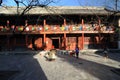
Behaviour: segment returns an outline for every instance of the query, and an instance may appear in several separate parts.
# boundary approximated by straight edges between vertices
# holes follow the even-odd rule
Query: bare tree
[[[0,0],[0,6],[2,4],[2,0]]]
[[[15,2],[17,6],[17,11],[19,15],[19,11],[20,5],[24,6],[24,10],[23,11],[20,15],[23,15],[27,12],[34,7],[45,7],[52,3],[55,3],[57,1],[53,0],[14,0],[14,2]]]
[[[32,8],[39,7],[47,9],[48,7],[47,6],[52,3],[55,3],[59,0],[12,0],[15,2],[16,6],[17,10],[16,8],[17,12],[16,10],[17,14],[15,22],[16,20],[15,24],[14,22],[15,26],[14,29],[11,29],[12,28],[8,25],[7,25],[10,29],[13,33],[13,35],[9,36],[5,39],[8,40],[12,37],[11,36],[15,36],[16,32],[17,32],[18,35],[18,32],[16,30],[17,26],[19,23],[19,21],[23,15],[24,16],[26,13],[29,14],[26,12],[30,12],[28,11],[32,9]],[[7,0],[0,0],[0,6],[3,7],[10,7],[8,6],[3,6],[3,1],[6,1],[7,3]],[[19,32],[19,34],[23,34],[21,33],[24,32],[25,28],[26,30],[27,24],[25,24],[22,31]],[[33,40],[32,44],[34,47],[34,37],[35,39],[34,35],[32,39]],[[27,19],[29,17],[28,15]],[[27,23],[27,22],[28,21],[24,22]],[[38,17],[39,19],[39,16]],[[35,50],[35,47],[34,48]]]
[[[52,3],[55,3],[59,0],[12,0],[15,2],[16,6],[17,10],[16,8],[17,12],[17,16],[15,26],[13,32],[14,34],[15,32],[16,26],[19,22],[20,17],[27,13],[30,9],[37,7],[47,8],[48,5]],[[24,31],[27,26],[25,24],[23,31],[19,32],[21,33],[24,32]],[[0,4],[2,7],[3,0],[1,0],[0,0]],[[7,0],[4,0],[5,1],[7,2]],[[21,9],[22,6],[22,11]],[[38,16],[38,18],[39,18],[39,17]],[[18,21],[18,22],[17,23],[17,21]]]
[[[108,23],[109,22],[109,20],[113,22],[109,24],[115,25],[116,30],[118,28],[116,28],[115,21],[116,20],[116,15],[117,13],[120,13],[120,0],[100,0],[99,2],[98,0],[87,0],[87,1],[85,1],[83,3],[81,3],[81,0],[77,0],[79,2],[79,4],[84,7],[84,6],[94,6],[94,5],[100,5],[100,6],[103,6],[106,11],[111,12],[107,14],[107,16],[106,17],[101,17],[98,14],[94,13],[94,11],[91,10],[92,13],[96,16],[96,21],[98,21],[98,18],[102,22]],[[101,37],[102,35],[101,35],[101,31],[99,31],[98,35],[99,35],[99,41],[101,42],[102,39],[102,37]],[[110,20],[112,16],[113,20]],[[89,3],[91,1],[92,3]],[[85,5],[83,6],[83,5]],[[99,25],[100,26],[100,24]],[[87,9],[87,8],[86,9]]]
[[[120,11],[120,0],[106,0],[105,5],[105,9],[112,12],[119,13]]]

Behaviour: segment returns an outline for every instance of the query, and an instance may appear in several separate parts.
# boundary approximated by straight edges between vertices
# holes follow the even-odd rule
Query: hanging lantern
[[[77,29],[73,26],[72,31],[73,29],[73,31]]]
[[[26,27],[26,31],[29,31],[29,27]]]
[[[69,31],[68,30],[68,27],[70,26],[65,26],[65,30]]]
[[[64,31],[65,29],[64,25],[63,27],[62,25],[61,30]]]
[[[1,32],[2,30],[3,32],[6,31],[6,28],[2,28]]]
[[[41,26],[38,28],[42,31],[44,28],[45,27]]]
[[[21,25],[20,30],[23,31],[23,26],[22,27]]]
[[[48,27],[46,25],[45,28],[46,32],[48,29]]]
[[[32,27],[32,31],[36,30],[34,29],[36,28]]]
[[[58,27],[54,27],[54,30],[58,29],[56,28]]]
[[[18,31],[22,30],[20,29],[22,28],[18,27]]]
[[[82,30],[82,26],[81,27],[80,25],[79,30]]]

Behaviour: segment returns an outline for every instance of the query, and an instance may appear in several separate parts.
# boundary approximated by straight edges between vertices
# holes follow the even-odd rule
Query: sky
[[[112,7],[110,6],[115,7],[115,3],[113,1],[115,0],[54,0],[58,2],[50,4],[48,5],[53,6],[98,6],[107,7],[105,6],[110,7]],[[16,6],[15,2],[13,1],[15,0],[3,0],[4,4],[3,2],[3,5],[12,6]],[[120,5],[120,0],[119,1],[118,5],[119,4]],[[44,1],[46,0],[42,0],[40,1]],[[24,1],[26,0],[22,0]],[[120,10],[120,6],[119,7]]]
[[[103,3],[107,0],[98,0],[100,1],[96,0],[57,0],[57,2],[49,5],[56,6],[103,6]],[[15,6],[16,5],[14,1],[15,0],[5,0],[3,4],[10,6]]]
[[[106,0],[98,0],[100,1],[96,0],[60,0],[60,3],[59,1],[58,5],[69,6],[102,6],[103,4],[102,3]]]

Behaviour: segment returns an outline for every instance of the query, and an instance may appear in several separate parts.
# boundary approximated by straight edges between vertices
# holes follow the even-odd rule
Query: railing
[[[9,27],[9,28],[5,26],[6,27],[0,26],[0,31],[1,33],[8,32],[13,32],[11,31],[15,30],[15,32],[23,32],[21,31],[26,32],[39,32],[43,33],[47,32],[54,33],[64,33],[62,32],[71,33],[83,33],[81,32],[88,33],[97,33],[101,32],[105,33],[112,32],[113,34],[114,30],[114,27],[112,26],[104,26],[98,27],[100,26],[96,25],[85,24],[84,26],[80,25],[65,25],[67,26],[61,25],[63,26],[57,25],[44,25],[46,26],[38,25],[39,26],[34,25],[30,25],[26,27],[24,26],[16,26],[16,29],[15,26],[13,26]]]

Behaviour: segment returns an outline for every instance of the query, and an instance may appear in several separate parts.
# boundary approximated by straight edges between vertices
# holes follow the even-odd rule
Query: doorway
[[[55,48],[59,48],[59,39],[52,39],[52,44],[54,47]]]

